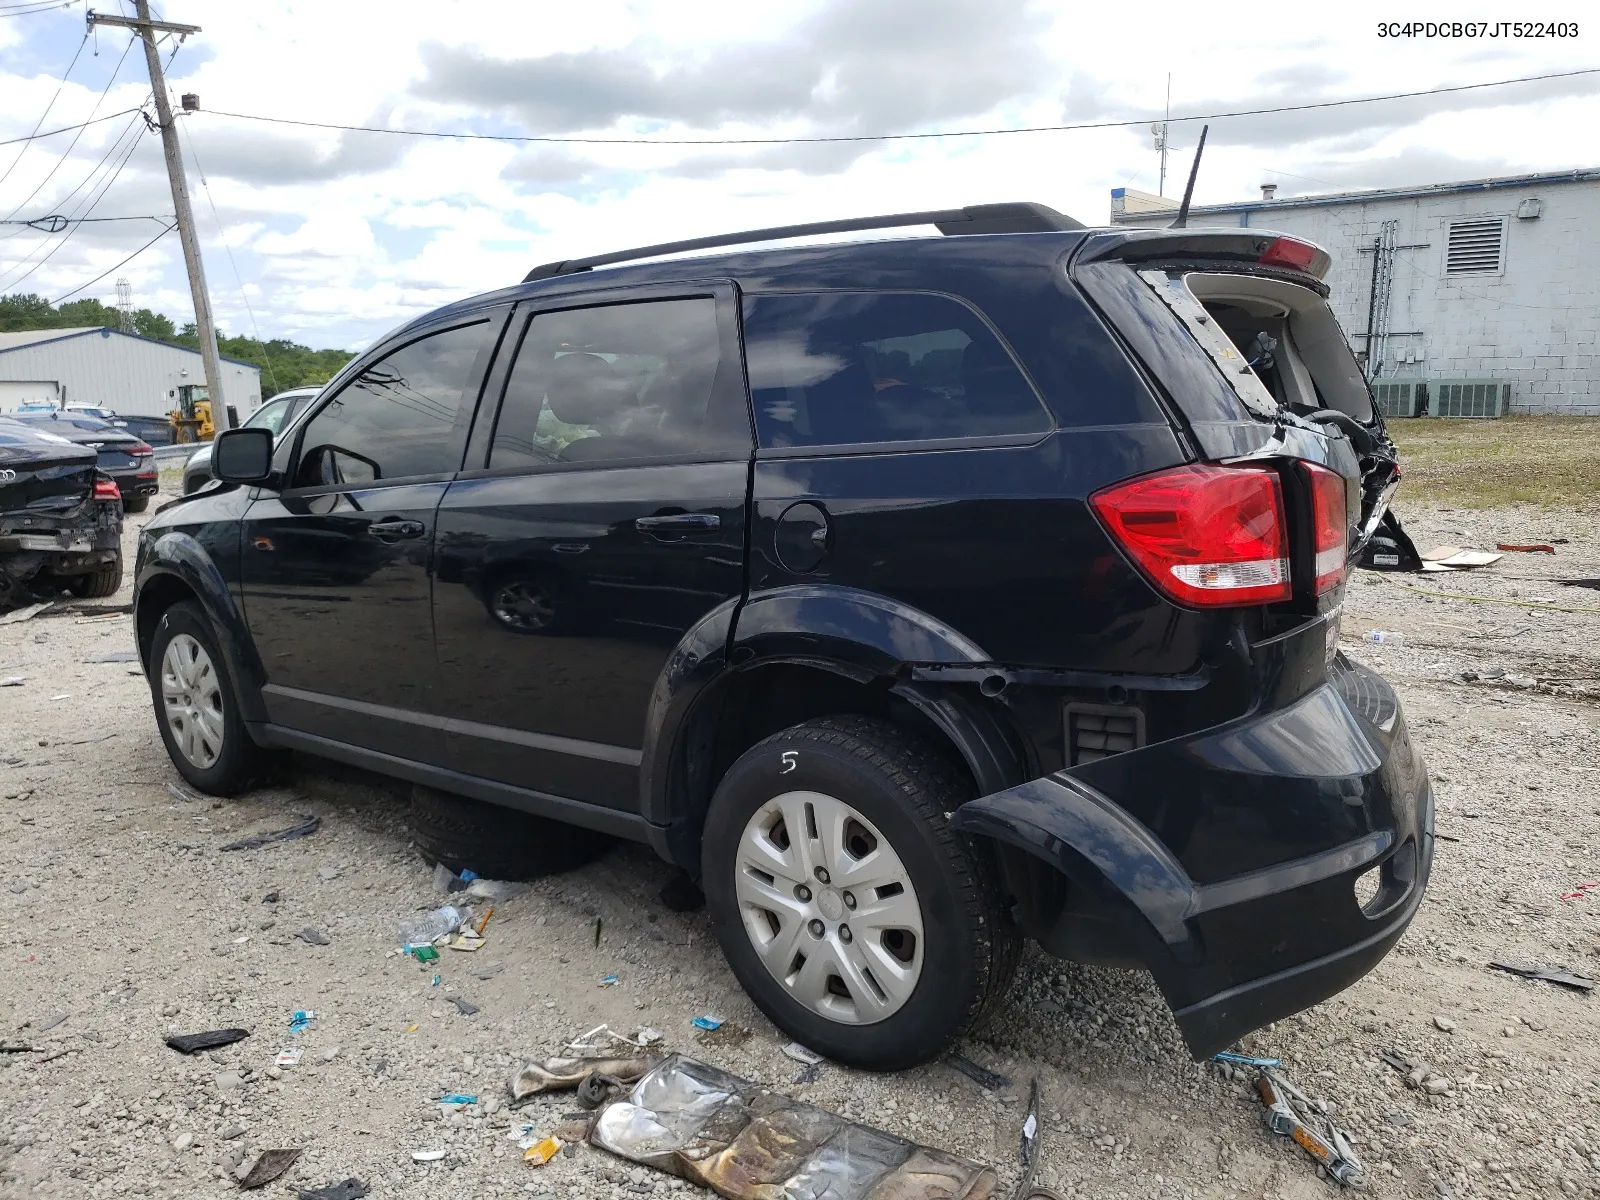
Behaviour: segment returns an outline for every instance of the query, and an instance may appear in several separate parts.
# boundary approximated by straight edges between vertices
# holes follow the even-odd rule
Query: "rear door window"
[[[972,309],[950,297],[923,293],[824,292],[745,296],[744,305],[746,360],[760,446],[770,448],[906,443],[1044,434],[1052,427],[1050,418],[1026,377],[990,328]]]

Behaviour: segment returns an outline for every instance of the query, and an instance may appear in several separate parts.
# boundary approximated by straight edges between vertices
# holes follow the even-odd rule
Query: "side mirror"
[[[221,432],[215,439],[212,452],[211,472],[216,478],[225,482],[250,484],[264,482],[271,474],[274,437],[269,430],[262,428],[239,428]]]

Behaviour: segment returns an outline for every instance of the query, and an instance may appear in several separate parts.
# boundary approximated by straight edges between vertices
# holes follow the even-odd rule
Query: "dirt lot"
[[[300,1160],[266,1197],[359,1175],[378,1197],[627,1196],[692,1190],[585,1148],[530,1168],[507,1136],[514,1117],[499,1100],[512,1067],[599,1024],[660,1029],[670,1046],[898,1133],[989,1161],[1011,1176],[1029,1078],[1043,1089],[1044,1180],[1077,1197],[1317,1197],[1333,1191],[1298,1149],[1267,1132],[1247,1084],[1190,1061],[1148,977],[1027,957],[1009,1004],[962,1049],[1015,1082],[991,1095],[942,1064],[882,1077],[826,1065],[814,1083],[791,1086],[801,1068],[779,1053],[785,1040],[744,999],[711,940],[703,914],[671,913],[656,898],[670,872],[644,848],[628,846],[495,908],[486,948],[423,968],[392,953],[398,921],[437,903],[428,871],[408,842],[402,788],[297,759],[276,786],[226,803],[176,797],[143,680],[130,662],[103,660],[132,646],[130,621],[67,615],[0,626],[0,674],[28,677],[0,697],[0,1041],[36,1049],[0,1057],[0,1195],[62,1197],[231,1195],[230,1163],[264,1146],[304,1147]],[[1591,518],[1523,508],[1458,509],[1402,504],[1419,544],[1568,540],[1555,555],[1513,555],[1489,570],[1447,576],[1360,578],[1349,588],[1344,647],[1395,682],[1438,785],[1440,846],[1428,902],[1396,953],[1343,995],[1248,1039],[1248,1048],[1282,1056],[1292,1079],[1335,1104],[1370,1164],[1377,1197],[1600,1195],[1600,999],[1487,970],[1490,958],[1524,958],[1600,976],[1600,891],[1563,901],[1578,882],[1600,877],[1600,592],[1553,581],[1600,576],[1600,537]],[[169,1031],[250,1028],[247,1041],[188,1059],[162,1045]],[[323,818],[316,835],[247,852],[220,851],[233,838],[290,825],[304,812]],[[1430,1095],[1378,1058],[1385,1051],[1426,1059],[1446,1082]],[[574,1104],[556,1097],[514,1114],[549,1131]],[[449,1092],[477,1093],[480,1104],[445,1116],[434,1098]],[[303,1046],[304,1062],[274,1078],[278,1050]],[[708,1012],[728,1021],[716,1035],[699,1035],[689,1019]],[[1404,633],[1401,646],[1364,643],[1374,628]],[[287,1029],[294,1009],[319,1014],[304,1034]],[[1401,584],[1505,602],[1481,603],[1409,591]],[[446,1150],[441,1162],[414,1163],[415,1150]]]

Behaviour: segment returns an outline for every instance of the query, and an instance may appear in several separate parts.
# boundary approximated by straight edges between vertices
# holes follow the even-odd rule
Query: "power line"
[[[112,120],[139,111],[137,106],[90,119],[81,123],[64,126],[42,133],[12,139],[0,140],[0,147],[44,139]]]
[[[119,269],[154,245],[176,227],[175,223],[166,227],[147,243],[123,260],[89,281],[49,303],[54,307],[92,286]]]
[[[1150,118],[1017,127],[903,133],[789,137],[714,138],[638,138],[543,135],[515,135],[399,129],[310,121],[206,109],[209,115],[249,121],[350,132],[369,132],[411,137],[474,140],[511,143],[544,143],[598,145],[760,145],[880,142],[1121,128],[1149,124]],[[1292,105],[1171,117],[1171,123],[1207,121],[1324,109],[1465,92],[1518,84],[1600,74],[1600,67],[1405,92]]]
[[[17,6],[13,9],[8,11],[0,10],[0,19],[25,16],[54,11],[71,7],[71,0],[50,0],[48,2],[30,6]]]
[[[0,224],[11,224],[27,227],[46,234],[60,233],[70,225],[89,223],[104,223],[134,221],[155,221],[165,223],[173,219],[171,216],[145,215],[131,215],[108,217],[88,217],[70,218],[56,213],[48,216],[30,219],[0,220]]]
[[[38,136],[38,131],[49,114],[60,95],[89,38],[88,30],[78,45],[52,97],[36,124],[28,140],[24,142],[10,165],[0,177],[0,184],[4,183],[21,160],[31,144],[32,138]]]

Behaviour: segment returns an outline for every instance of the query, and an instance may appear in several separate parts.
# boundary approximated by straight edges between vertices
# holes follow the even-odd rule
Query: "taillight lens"
[[[129,448],[128,453],[139,456],[148,455],[153,453],[153,447],[146,442],[140,441]]]
[[[1275,471],[1261,468],[1191,465],[1117,484],[1093,494],[1089,501],[1112,535],[1163,592],[1186,605],[1214,607],[1284,601],[1292,596],[1281,484]]]
[[[108,477],[95,480],[92,497],[96,500],[117,500],[121,499],[119,487],[116,482]]]
[[[1347,487],[1345,479],[1334,471],[1311,463],[1301,463],[1309,477],[1311,488],[1315,558],[1315,593],[1319,595],[1338,586],[1344,581],[1348,554]]]
[[[1309,269],[1319,250],[1315,245],[1287,237],[1280,236],[1276,238],[1260,256],[1258,260],[1263,265],[1275,266],[1304,271]]]

